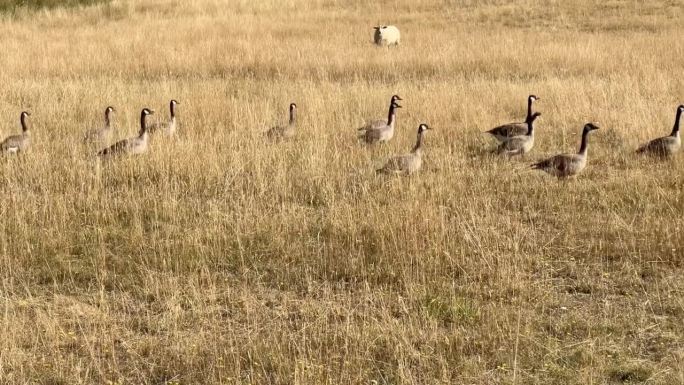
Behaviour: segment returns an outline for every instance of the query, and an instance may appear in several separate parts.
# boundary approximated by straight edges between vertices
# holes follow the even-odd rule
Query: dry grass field
[[[684,384],[684,156],[663,162],[635,156],[634,148],[649,139],[670,133],[677,105],[684,103],[684,3],[678,0],[540,1],[404,0],[368,2],[357,0],[116,0],[84,7],[16,9],[0,15],[0,136],[18,133],[20,111],[31,110],[32,148],[25,155],[0,158],[0,384],[671,384]],[[154,138],[149,154],[100,164],[79,142],[85,129],[101,125],[105,106],[115,105],[116,139],[135,135],[141,107],[151,107],[166,118],[171,97],[180,100],[178,138]],[[480,132],[499,124],[523,118],[529,93],[540,95],[535,149],[522,160],[504,160],[491,154],[496,142]],[[561,181],[527,168],[532,161],[560,152],[577,151],[582,125],[597,120],[602,129],[592,134],[588,168],[575,179]],[[420,121],[435,127],[426,134],[424,168],[410,177],[377,177],[374,171],[387,157],[410,150]],[[371,148],[356,141],[356,129],[367,119],[385,117],[389,97],[396,92],[404,98],[394,140]],[[291,101],[299,105],[298,135],[292,140],[271,143],[262,136],[267,127],[285,121]],[[372,25],[396,23],[402,31],[402,46],[390,50],[372,46]]]

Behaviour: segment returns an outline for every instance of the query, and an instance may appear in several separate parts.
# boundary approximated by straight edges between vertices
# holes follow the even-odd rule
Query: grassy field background
[[[633,150],[646,140],[670,133],[677,105],[684,103],[684,6],[680,1],[510,1],[210,0],[117,0],[86,7],[15,10],[0,16],[0,136],[18,132],[20,111],[31,110],[33,148],[24,156],[1,159],[0,172],[0,384],[680,384],[684,383],[684,158],[661,162],[635,157]],[[179,138],[154,140],[149,154],[100,166],[79,141],[85,129],[101,124],[104,107],[113,104],[117,139],[135,134],[141,107],[152,107],[164,118],[170,98],[179,99]],[[525,160],[508,161],[489,154],[496,144],[480,131],[524,117],[526,97],[532,92],[541,97],[535,147]],[[562,151],[577,151],[582,125],[592,120],[603,127],[592,135],[588,169],[575,180],[560,181],[526,168],[531,161]],[[401,178],[376,177],[373,170],[389,156],[410,150],[420,121],[436,128],[425,135],[425,168],[417,175]],[[396,92],[404,98],[394,141],[371,149],[356,142],[356,129],[367,119],[385,117],[389,97]],[[285,119],[291,101],[299,105],[298,137],[280,144],[264,141],[263,130]],[[403,44],[397,49],[378,49],[371,44],[372,25],[398,24]]]

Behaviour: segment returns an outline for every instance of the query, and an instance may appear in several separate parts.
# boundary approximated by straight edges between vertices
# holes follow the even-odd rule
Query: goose
[[[599,127],[592,123],[587,123],[584,127],[582,135],[581,145],[578,154],[563,154],[557,155],[532,165],[532,169],[539,169],[557,177],[562,178],[573,176],[579,173],[585,168],[588,148],[588,135],[591,131],[599,129]]]
[[[396,108],[403,108],[395,100],[390,104],[387,122],[373,126],[373,124],[357,129],[364,132],[358,137],[367,143],[372,144],[379,142],[387,142],[393,138],[396,121]]]
[[[103,144],[109,142],[112,132],[111,117],[111,113],[115,111],[114,107],[108,106],[105,110],[104,116],[105,118],[105,123],[103,127],[97,128],[87,131],[84,137],[84,141],[87,142]]]
[[[361,128],[360,127],[358,131],[365,130],[376,128],[381,128],[387,125],[387,120],[381,119],[377,120],[374,120],[370,121],[367,125]],[[401,97],[395,94],[391,98],[390,103],[390,107],[398,101],[404,100]]]
[[[294,102],[289,105],[289,121],[287,125],[283,126],[275,126],[271,128],[267,131],[267,136],[271,138],[289,138],[295,135],[296,115],[297,106]]]
[[[146,121],[146,117],[153,114],[155,111],[145,108],[141,110],[140,123],[140,130],[138,136],[125,139],[118,142],[100,151],[97,155],[101,157],[108,157],[127,154],[142,154],[146,152],[148,147],[148,133]]]
[[[0,151],[3,153],[17,153],[22,152],[28,149],[30,145],[30,137],[29,126],[27,122],[26,118],[31,115],[28,111],[23,111],[20,115],[20,120],[22,128],[22,134],[13,135],[6,137],[0,144]]]
[[[526,119],[526,124],[528,128],[526,134],[524,135],[513,136],[506,141],[502,142],[498,148],[497,153],[510,156],[517,155],[522,155],[530,151],[534,144],[534,131],[533,122],[542,114],[539,112],[535,112],[534,114]]]
[[[159,131],[162,131],[169,136],[173,136],[177,130],[176,115],[175,110],[176,106],[180,104],[176,99],[172,99],[169,104],[170,114],[170,118],[168,122],[156,122],[149,125],[148,130],[150,134],[154,134]]]
[[[499,126],[485,132],[495,137],[499,142],[505,142],[509,138],[514,136],[525,135],[528,129],[526,122],[515,122]],[[532,106],[534,101],[540,100],[540,98],[535,95],[528,95],[528,107],[527,112],[526,121],[532,116]]]
[[[640,147],[637,151],[637,153],[665,157],[671,156],[678,152],[681,146],[681,140],[679,130],[681,116],[684,111],[684,105],[681,105],[677,108],[675,121],[670,135],[668,136],[657,138]]]
[[[426,130],[431,129],[427,124],[423,123],[419,125],[417,133],[417,140],[415,145],[409,154],[396,156],[388,160],[382,168],[376,170],[376,172],[388,174],[393,173],[402,173],[411,174],[419,170],[422,165],[422,141],[423,135]]]

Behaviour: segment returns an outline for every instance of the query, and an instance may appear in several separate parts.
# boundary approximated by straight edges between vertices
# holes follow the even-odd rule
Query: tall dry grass
[[[116,1],[91,7],[17,12],[0,18],[0,135],[17,132],[19,112],[30,109],[34,144],[29,154],[0,161],[0,384],[543,384],[684,383],[683,158],[661,163],[633,156],[636,145],[670,130],[676,106],[684,101],[683,5],[673,1],[518,1],[385,1],[287,0]],[[170,97],[179,99],[180,138],[154,141],[149,155],[99,165],[78,142],[84,130],[100,124],[105,106],[116,106],[117,138],[135,134],[140,108],[150,105],[164,117]],[[536,147],[525,161],[507,161],[488,154],[495,144],[479,131],[524,116],[525,98],[531,91],[542,97]],[[579,178],[564,182],[527,170],[529,161],[560,151],[575,151],[583,123],[598,120],[603,128],[591,138],[589,166]],[[386,157],[409,150],[419,122],[429,122],[424,170],[410,178],[378,178],[373,171]],[[367,118],[383,117],[391,94],[404,96],[397,135],[391,143],[371,149],[356,143],[354,130]],[[297,101],[301,120],[296,140],[271,144],[261,136],[266,126],[285,120],[288,103]],[[400,49],[376,49],[370,44],[373,24],[396,23],[404,33]]]

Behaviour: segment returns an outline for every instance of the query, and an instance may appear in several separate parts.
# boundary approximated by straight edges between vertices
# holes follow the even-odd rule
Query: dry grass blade
[[[637,146],[670,130],[674,108],[684,101],[684,8],[676,1],[523,1],[410,0],[384,1],[272,0],[117,0],[86,7],[23,9],[0,16],[0,135],[17,134],[19,112],[31,111],[31,148],[24,155],[0,157],[0,384],[561,384],[683,383],[684,369],[684,236],[684,158],[662,161],[634,155]],[[86,130],[101,126],[104,107],[117,106],[112,140],[136,136],[141,108],[149,105],[167,119],[170,99],[182,100],[175,137],[152,136],[147,154],[100,163],[81,141]],[[481,133],[499,124],[525,119],[525,97],[540,95],[534,147],[522,160],[491,156],[496,140]],[[583,123],[600,120],[602,129],[592,135],[587,167],[576,179],[563,181],[527,170],[528,164],[561,152],[576,152]],[[391,156],[412,148],[420,121],[436,129],[425,136],[422,168],[408,177],[377,177],[373,171]],[[386,114],[388,99],[396,93],[403,98],[392,141],[367,147],[356,140],[358,124]],[[263,132],[286,117],[284,107],[297,102],[297,134],[288,140],[269,141]],[[401,46],[386,49],[372,45],[373,25],[392,23],[401,29]]]

